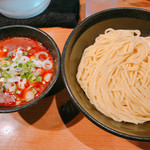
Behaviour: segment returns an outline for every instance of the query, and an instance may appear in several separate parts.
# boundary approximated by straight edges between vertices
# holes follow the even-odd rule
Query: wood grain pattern
[[[61,106],[65,104],[70,98],[70,97],[65,89],[60,92],[50,97],[42,99],[40,102],[33,106],[19,112],[8,114],[0,114],[0,150],[49,150],[53,149],[60,150],[89,150],[93,149],[98,150],[98,149],[103,150],[111,150],[109,149],[118,150],[128,150],[126,149],[135,150],[140,150],[144,149],[146,150],[150,149],[150,143],[139,142],[127,140],[113,135],[99,128],[92,123],[85,117],[80,113],[73,119],[69,123],[65,124],[62,120],[60,114],[60,110]],[[56,42],[59,47],[61,54],[66,40],[73,29],[55,27],[53,28],[40,28],[49,34]],[[80,0],[80,22],[85,18],[85,0]],[[124,1],[121,0],[118,5],[118,7],[125,6]],[[140,3],[146,2],[146,0],[141,0]]]

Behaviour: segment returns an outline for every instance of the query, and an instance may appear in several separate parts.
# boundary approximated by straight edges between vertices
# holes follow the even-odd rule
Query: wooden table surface
[[[53,149],[60,150],[89,150],[94,149],[107,150],[111,149],[116,150],[135,150],[150,149],[150,143],[139,142],[127,140],[113,135],[99,128],[92,123],[85,117],[80,113],[76,112],[75,118],[71,118],[67,113],[68,109],[71,109],[68,111],[72,111],[71,108],[64,108],[64,104],[71,99],[65,88],[53,96],[42,99],[40,102],[33,106],[18,112],[7,114],[0,114],[0,150],[49,150]],[[49,34],[56,42],[62,54],[63,47],[66,40],[69,35],[73,29],[62,28],[58,27],[54,27],[50,28],[40,28]],[[130,7],[130,6],[143,8],[150,9],[150,0],[130,0],[133,2],[130,4],[126,3],[125,0],[120,0],[117,6],[125,6]],[[80,0],[80,22],[85,18],[85,0]],[[64,115],[68,116],[69,120],[65,120]],[[68,103],[67,107],[72,105]]]

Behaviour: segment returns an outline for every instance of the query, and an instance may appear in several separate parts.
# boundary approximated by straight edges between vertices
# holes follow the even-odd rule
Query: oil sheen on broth
[[[26,37],[9,37],[11,38],[4,39],[0,41],[0,98],[0,105],[6,106],[13,105],[19,105],[38,97],[46,88],[50,82],[52,78],[54,70],[54,66],[52,56],[46,47],[45,47],[39,42],[33,39]]]

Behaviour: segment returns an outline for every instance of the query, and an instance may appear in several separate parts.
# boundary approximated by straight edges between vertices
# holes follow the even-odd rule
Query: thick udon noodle
[[[139,30],[119,30],[107,29],[104,34],[100,34],[96,39],[94,44],[86,48],[81,59],[78,69],[77,76],[77,80],[92,104],[102,113],[116,121],[122,122],[121,121],[133,123],[137,124],[145,122],[150,120],[150,37],[142,37]]]

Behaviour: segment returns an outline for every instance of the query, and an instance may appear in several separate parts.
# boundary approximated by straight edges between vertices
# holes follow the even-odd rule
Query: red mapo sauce
[[[8,38],[1,41],[0,42],[0,105],[6,106],[15,105],[20,105],[28,101],[30,101],[36,98],[46,89],[52,78],[54,70],[54,65],[53,61],[52,56],[46,47],[45,47],[39,42],[33,39],[25,37],[11,37],[13,38]]]

